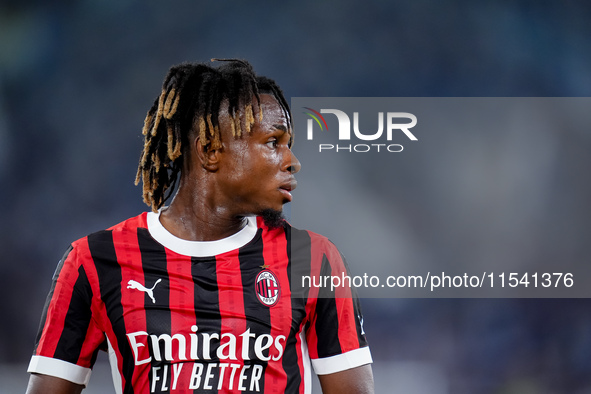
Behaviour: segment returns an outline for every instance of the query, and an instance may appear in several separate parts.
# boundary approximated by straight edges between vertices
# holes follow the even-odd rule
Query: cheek
[[[233,163],[234,167],[239,168],[243,168],[248,165],[249,161],[250,161],[249,152],[246,145],[241,144],[236,147],[233,154]]]
[[[248,151],[245,147],[238,144],[235,144],[232,148],[232,153],[226,157],[222,164],[226,179],[233,183],[235,183],[243,179],[246,175],[247,177],[250,170],[250,160]]]

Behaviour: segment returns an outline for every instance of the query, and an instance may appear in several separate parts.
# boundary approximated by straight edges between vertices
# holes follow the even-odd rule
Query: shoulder
[[[281,225],[276,227],[272,228],[266,225],[261,217],[257,217],[257,227],[266,233],[279,233],[284,234],[289,238],[308,238],[312,242],[321,244],[334,245],[326,236],[317,233],[306,229],[301,229],[293,226],[285,219],[282,220]]]
[[[330,260],[340,260],[343,256],[337,247],[328,237],[310,230],[297,228],[291,225],[288,221],[284,221],[282,231],[284,231],[291,248],[292,255],[301,254],[319,258],[327,257]]]
[[[69,254],[73,254],[79,257],[89,256],[91,245],[96,245],[113,244],[119,238],[125,234],[137,234],[138,229],[144,228],[147,230],[146,212],[142,213],[142,214],[129,218],[106,229],[100,230],[89,234],[72,242],[66,253],[65,257]]]
[[[338,251],[336,245],[326,236],[315,232],[310,230],[301,229],[293,228],[292,226],[292,231],[297,234],[301,236],[305,236],[310,238],[311,244],[316,247],[323,251]]]
[[[118,232],[125,231],[134,230],[138,228],[147,228],[147,212],[143,212],[143,213],[125,220],[106,229],[106,231]]]
[[[93,232],[71,243],[74,248],[79,245],[87,242],[88,238],[94,238],[99,237],[103,234],[108,233],[119,233],[127,231],[137,231],[138,228],[147,228],[147,212],[144,212],[138,215],[127,219],[105,229]]]

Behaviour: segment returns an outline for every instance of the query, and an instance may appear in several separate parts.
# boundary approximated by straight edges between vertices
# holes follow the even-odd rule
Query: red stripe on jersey
[[[234,353],[230,347],[224,345],[229,343],[228,336],[224,337],[226,333],[234,334],[246,331],[246,323],[241,275],[240,263],[237,250],[216,256],[216,274],[218,279],[219,299],[219,308],[221,319],[221,324],[220,347],[224,347],[224,349],[218,349],[223,358],[229,354],[234,358]],[[245,363],[241,358],[237,360],[230,358],[223,360],[220,357],[220,363],[226,363],[230,364],[225,371],[222,384],[222,391],[225,393],[241,393],[238,389],[239,383],[239,373]],[[234,335],[236,339],[236,350],[237,354],[241,354],[242,344],[242,337],[238,335]],[[232,366],[232,364],[240,366],[238,367]],[[224,387],[227,391],[223,391]]]
[[[171,335],[179,333],[190,339],[191,327],[196,325],[196,321],[194,299],[194,288],[193,281],[186,279],[192,277],[191,269],[192,267],[191,257],[178,254],[166,248],[167,264],[167,268],[169,275],[169,303],[171,312],[175,310],[175,313],[171,313]],[[181,362],[171,366],[170,382],[169,386],[171,390],[184,389],[183,385],[187,385],[191,378],[192,368],[188,365]],[[174,360],[191,360],[191,356],[190,351],[191,347],[188,342],[185,350],[184,359],[182,359],[178,353],[182,347],[174,348],[173,353]]]
[[[271,336],[277,342],[277,337],[282,334],[281,326],[285,326],[285,321],[290,322],[292,318],[291,301],[291,295],[289,291],[290,284],[287,270],[287,266],[289,259],[287,253],[287,242],[284,232],[281,228],[280,230],[274,230],[263,233],[263,258],[266,265],[269,265],[269,269],[275,276],[281,289],[278,301],[274,306],[270,307]],[[284,391],[287,383],[287,376],[282,366],[282,359],[276,360],[272,358],[280,355],[269,352],[271,358],[266,369],[265,376],[265,393],[275,393]],[[283,347],[282,354],[285,350],[286,338],[277,343]],[[272,297],[276,291],[272,288],[268,288],[269,293]],[[271,286],[276,286],[272,282]],[[274,384],[267,384],[271,382]]]
[[[138,291],[131,291],[127,289],[130,279],[144,284],[145,282],[140,249],[138,239],[137,227],[146,227],[145,214],[135,218],[129,224],[114,230],[113,236],[115,251],[119,263],[121,267],[121,301],[126,332],[130,333],[147,330],[146,314],[136,312],[145,310],[145,294]],[[148,375],[141,366],[136,365],[131,380],[134,387],[149,387]],[[110,323],[108,336],[112,346],[116,353],[119,372],[123,370],[122,359],[119,345]],[[138,360],[134,360],[135,363],[148,359],[150,356],[147,346],[138,348]],[[123,387],[125,387],[126,378],[122,377]],[[139,223],[133,223],[138,219]]]
[[[80,259],[77,258],[77,250],[73,249],[67,256],[59,275],[47,312],[47,318],[44,325],[43,332],[36,349],[36,354],[42,356],[51,357],[55,354],[56,348],[64,328],[64,324],[71,300],[73,287],[79,276]],[[87,249],[87,242],[85,244]]]

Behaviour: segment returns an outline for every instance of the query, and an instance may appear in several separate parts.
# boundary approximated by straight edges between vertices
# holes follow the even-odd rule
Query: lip
[[[285,196],[287,200],[291,202],[292,200],[292,196],[291,192],[297,187],[297,181],[293,178],[288,181],[284,183],[279,186],[279,191]]]

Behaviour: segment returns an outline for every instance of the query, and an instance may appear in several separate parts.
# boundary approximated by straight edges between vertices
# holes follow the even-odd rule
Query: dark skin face
[[[258,107],[253,108],[256,120],[250,132],[246,132],[243,124],[242,136],[234,137],[231,133],[230,119],[227,115],[227,105],[221,107],[219,120],[222,144],[221,149],[211,149],[209,145],[204,146],[197,136],[192,140],[191,149],[184,165],[178,192],[168,208],[161,214],[161,223],[174,235],[183,239],[201,241],[217,240],[234,234],[245,225],[244,216],[259,215],[265,210],[281,211],[283,204],[292,200],[291,192],[296,186],[294,175],[302,166],[291,151],[292,133],[290,123],[276,99],[270,94],[260,94],[263,121],[258,121]]]
[[[284,204],[291,201],[291,192],[296,186],[294,174],[300,170],[300,164],[291,151],[292,134],[289,122],[275,98],[267,94],[261,94],[261,105],[263,112],[263,118],[262,122],[256,121],[250,133],[245,133],[239,138],[226,138],[223,142],[220,165],[217,176],[217,184],[220,195],[224,200],[223,204],[231,206],[235,215],[240,216],[247,214],[260,214],[263,209],[281,210]],[[224,118],[221,123],[221,127],[225,128],[229,127],[229,118]]]

